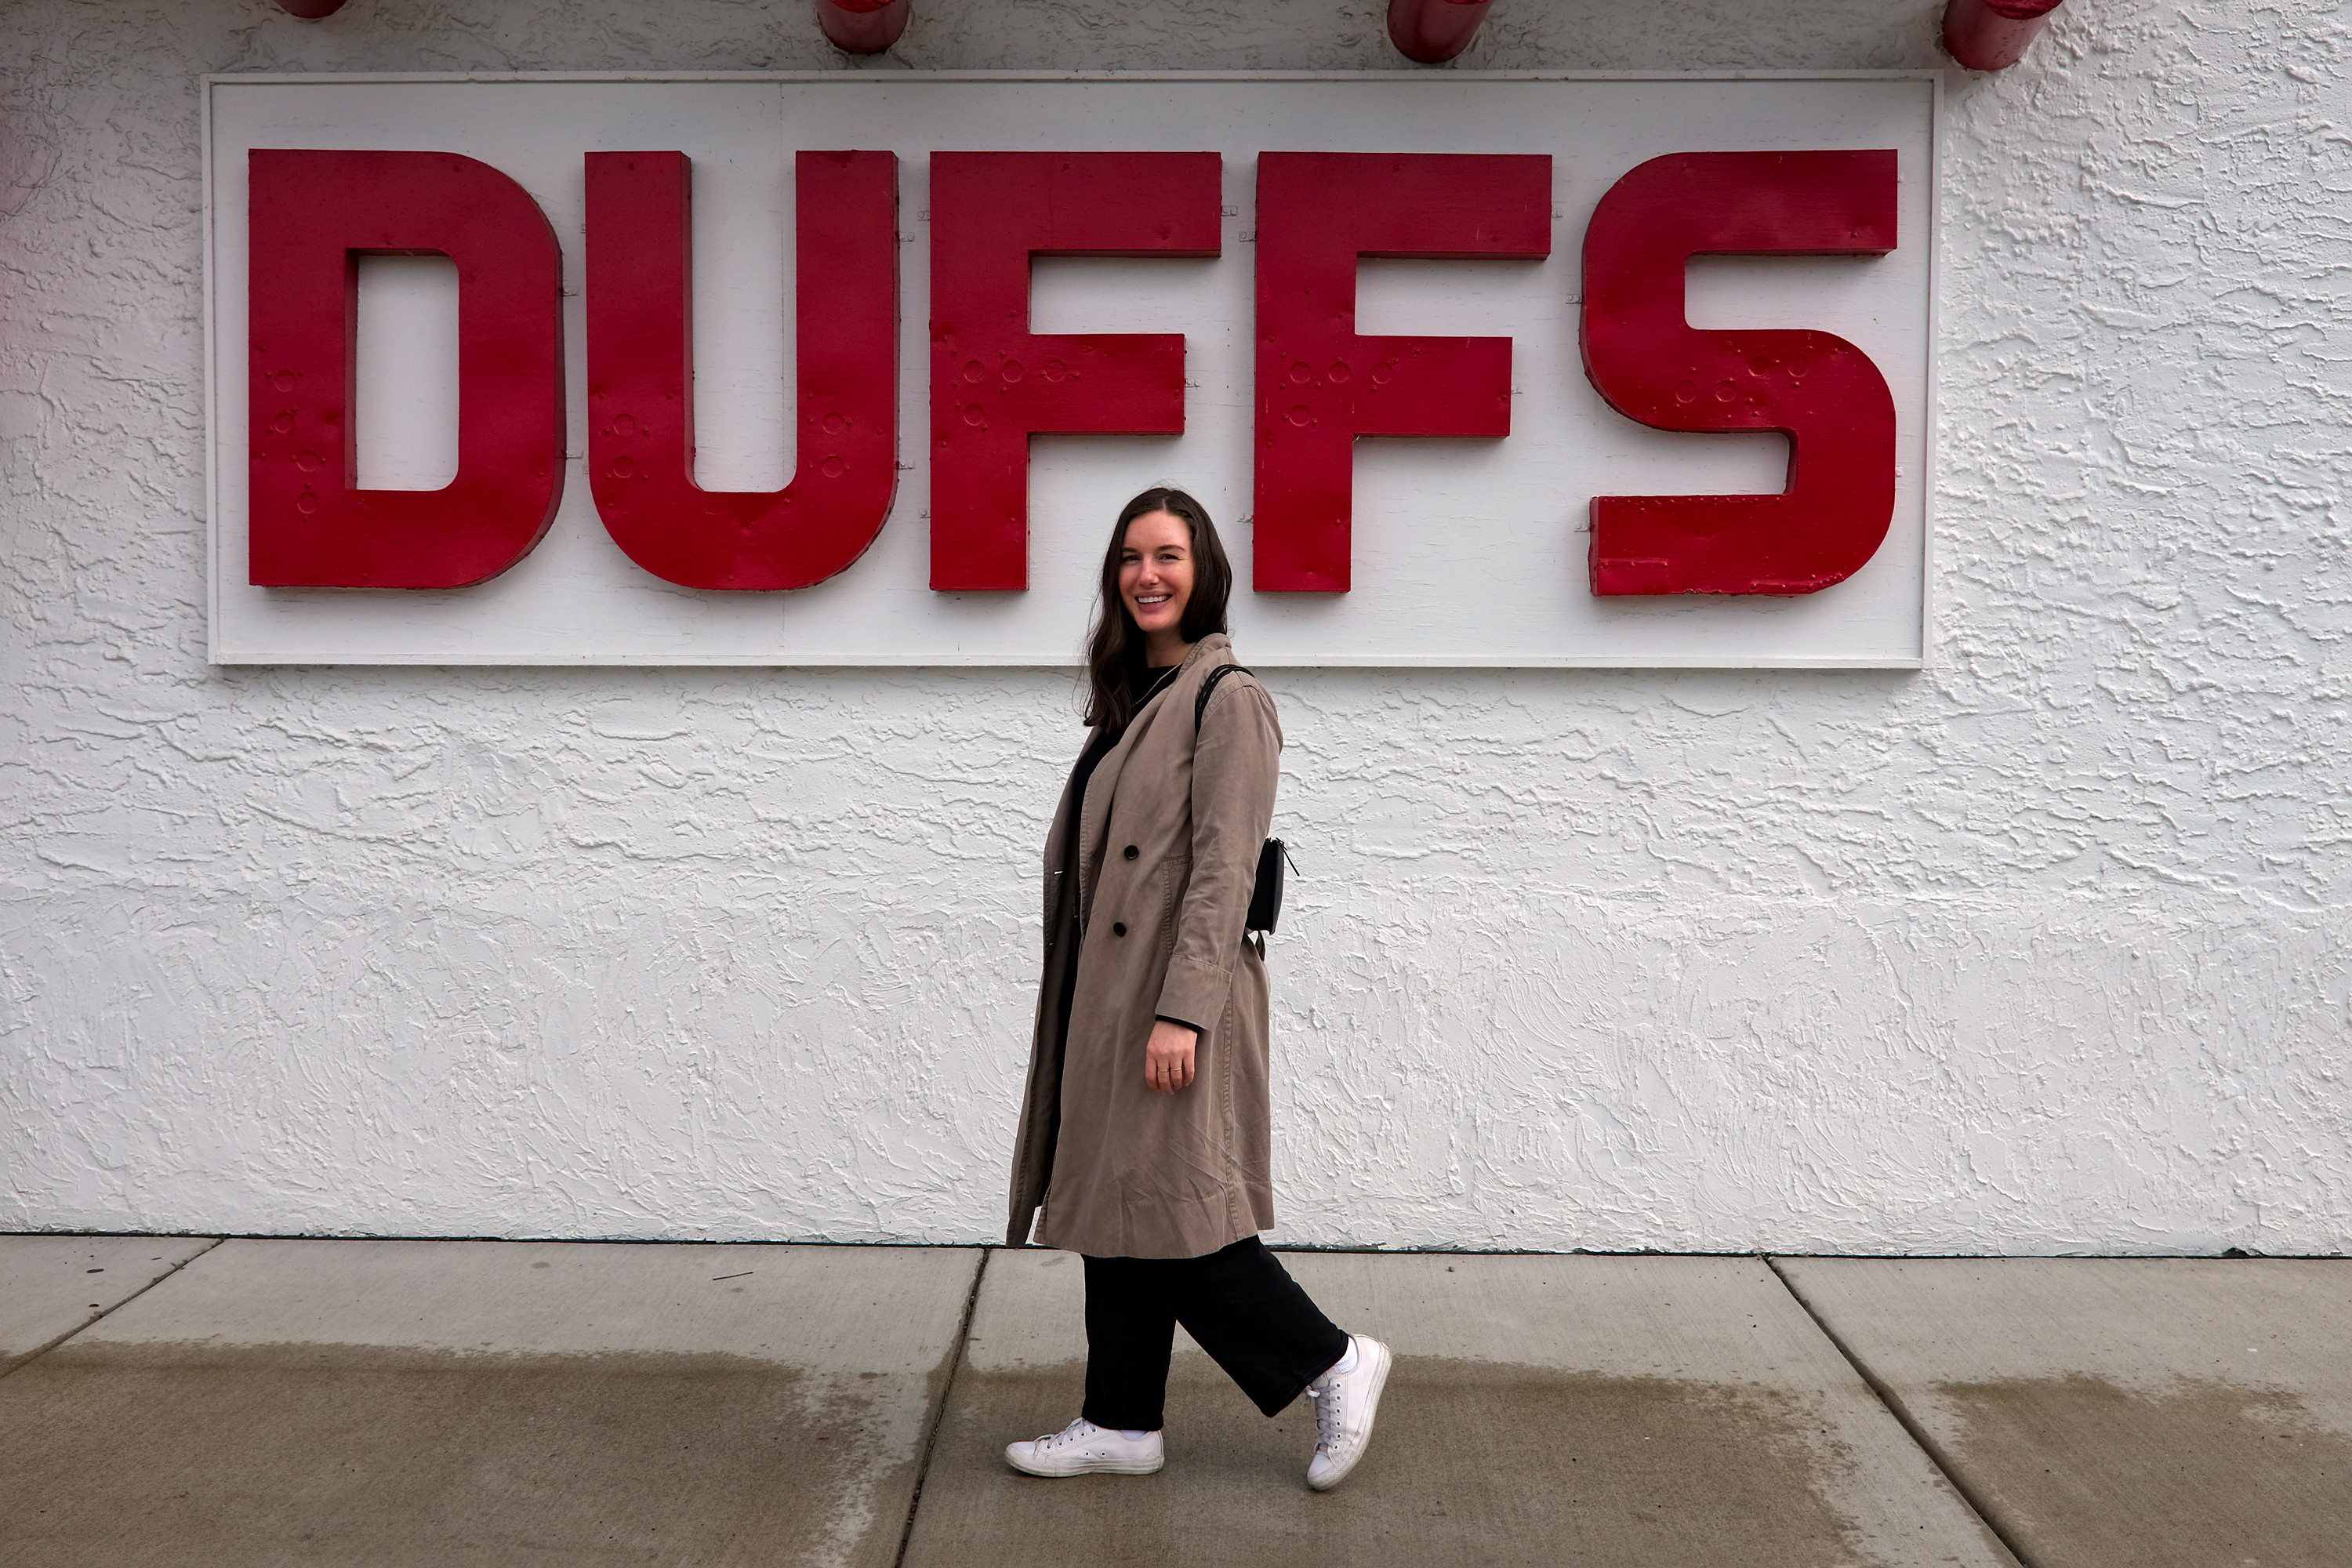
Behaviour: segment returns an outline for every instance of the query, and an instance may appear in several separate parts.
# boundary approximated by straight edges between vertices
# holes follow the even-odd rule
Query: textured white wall
[[[1934,663],[1925,673],[1284,672],[1286,831],[1306,870],[1276,960],[1284,1239],[1326,1244],[1940,1251],[2344,1250],[2352,1241],[2347,724],[2352,598],[2346,519],[2351,26],[2324,1],[2077,0],[2020,69],[1948,83]],[[835,64],[793,0],[357,0],[322,25],[287,19],[264,0],[20,0],[0,12],[0,590],[7,698],[0,707],[0,1227],[973,1241],[994,1232],[1034,970],[1032,868],[1053,788],[1076,743],[1067,676],[1048,672],[211,668],[204,661],[197,72],[339,68],[820,68]],[[1389,67],[1373,0],[920,0],[894,68]],[[1466,66],[1692,68],[1933,66],[1934,0],[1817,0],[1802,6],[1506,0]]]

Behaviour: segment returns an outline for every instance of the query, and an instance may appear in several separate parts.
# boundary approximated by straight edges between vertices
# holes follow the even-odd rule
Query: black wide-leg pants
[[[1179,1321],[1268,1417],[1279,1412],[1346,1353],[1350,1339],[1327,1318],[1255,1235],[1212,1254],[1185,1259],[1085,1257],[1086,1323],[1089,1350],[1083,1416],[1100,1427],[1129,1430],[1160,1429],[1174,1327]]]

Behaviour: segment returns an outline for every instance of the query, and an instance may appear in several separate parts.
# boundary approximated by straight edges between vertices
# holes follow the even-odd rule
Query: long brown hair
[[[1185,491],[1156,486],[1137,495],[1122,509],[1111,536],[1101,570],[1099,594],[1087,650],[1090,691],[1083,720],[1087,725],[1123,729],[1132,716],[1129,677],[1145,667],[1145,641],[1119,592],[1121,556],[1129,526],[1137,517],[1165,510],[1188,525],[1193,562],[1193,584],[1180,622],[1179,634],[1187,644],[1228,629],[1227,612],[1233,580],[1231,565],[1205,508]]]

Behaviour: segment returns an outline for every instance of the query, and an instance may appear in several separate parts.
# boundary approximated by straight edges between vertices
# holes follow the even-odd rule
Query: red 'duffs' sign
[[[1363,100],[1368,84],[1411,102],[1415,82],[900,82],[896,149],[711,147],[693,98],[817,93],[837,108],[875,109],[874,94],[837,79],[813,82],[333,82],[214,81],[215,290],[224,279],[225,160],[242,154],[245,410],[242,519],[243,592],[215,606],[216,654],[225,618],[280,645],[337,599],[373,624],[350,646],[245,657],[822,662],[1033,662],[1038,617],[992,617],[974,605],[1033,591],[1041,541],[1064,565],[1097,557],[1118,489],[1175,481],[1209,500],[1242,566],[1236,619],[1262,662],[1915,663],[1924,534],[1925,267],[1872,298],[1878,349],[1822,326],[1696,324],[1685,295],[1695,257],[1826,258],[1876,269],[1929,238],[1918,222],[1933,85],[1915,79],[1736,85],[1821,94],[1820,140],[1882,130],[1890,146],[1817,146],[1775,123],[1761,147],[1677,148],[1608,167],[1578,121],[1620,122],[1643,97],[1675,110],[1695,83],[1454,81],[1514,100],[1479,140],[1559,141],[1560,152],[1425,151],[1423,120]],[[1580,495],[1560,483],[1549,523],[1456,524],[1453,562],[1381,544],[1376,492],[1370,560],[1358,546],[1368,437],[1553,447],[1570,430],[1528,427],[1528,342],[1545,373],[1572,353],[1591,395],[1585,422],[1698,435],[1779,432],[1786,457],[1779,486],[1639,494],[1594,464]],[[790,264],[789,479],[771,488],[721,488],[699,478],[696,418],[713,340],[697,338],[697,280],[711,265],[696,212],[698,174],[716,163],[739,177],[761,155],[775,163],[792,234],[769,242]],[[365,262],[445,256],[455,273],[455,362],[404,403],[453,405],[455,472],[434,489],[364,483]],[[864,600],[898,621],[896,647],[783,613],[768,647],[746,647],[740,620],[695,647],[696,615],[647,615],[604,563],[620,626],[547,624],[584,603],[577,582],[499,591],[550,535],[576,457],[593,522],[657,599]],[[1181,260],[1248,270],[1246,319],[1198,310],[1189,331],[1040,331],[1045,269],[1057,258],[1119,258],[1139,316]],[[1491,319],[1487,277],[1547,269],[1562,309],[1500,315],[1501,333],[1364,331],[1359,297],[1369,262],[1481,263],[1444,273]],[[1376,613],[1389,636],[1260,650],[1286,600],[1431,589],[1459,605],[1462,576],[1496,578],[1507,649],[1462,647],[1464,626],[1412,643],[1432,617]],[[1186,437],[1188,406],[1206,400],[1245,447],[1199,476],[1150,458],[1095,479],[1092,515],[1036,525],[1058,436]],[[1871,574],[1893,531],[1907,545],[1894,584],[1849,598],[1876,635],[1822,657],[1774,646],[1770,622],[1691,623],[1686,595],[1793,600]],[[1662,656],[1654,622],[1618,657],[1540,630],[1543,609],[1617,598],[1684,605],[1686,651]],[[395,137],[402,107],[465,148],[259,145],[288,120],[247,106],[320,110],[359,99],[373,137]],[[1088,140],[1157,138],[1240,107],[1238,132],[1396,136],[1397,149],[1095,150]],[[623,110],[667,102],[697,148],[605,149]],[[847,594],[895,522],[923,536],[919,580]],[[467,598],[523,602],[522,636],[486,634]],[[583,390],[566,387],[565,265],[574,272]],[[465,590],[390,614],[337,589]],[[1188,348],[1223,328],[1228,352],[1213,400]],[[919,145],[988,134],[1067,145],[1011,150]],[[929,516],[908,520],[902,470],[919,453]],[[1580,566],[1526,602],[1514,568]],[[1074,646],[1082,605],[1064,573],[1057,625]],[[1527,472],[1494,464],[1496,507],[1510,508]],[[1802,94],[1759,99],[1803,131]],[[1448,443],[1402,447],[1439,477]],[[948,637],[920,626],[918,593],[936,599]],[[929,375],[900,376],[916,331]],[[903,286],[919,239],[923,288]],[[922,186],[909,233],[908,177]]]

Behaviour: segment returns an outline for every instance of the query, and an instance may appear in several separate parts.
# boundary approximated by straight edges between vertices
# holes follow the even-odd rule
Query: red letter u
[[[797,468],[782,491],[705,491],[694,480],[689,164],[680,152],[593,153],[586,155],[586,294],[590,479],[595,502],[607,531],[633,561],[661,579],[697,589],[772,590],[808,587],[843,572],[869,547],[889,513],[896,485],[897,342],[896,154],[875,152],[803,152],[796,155]]]

